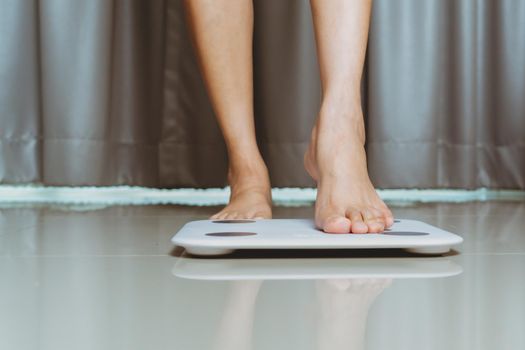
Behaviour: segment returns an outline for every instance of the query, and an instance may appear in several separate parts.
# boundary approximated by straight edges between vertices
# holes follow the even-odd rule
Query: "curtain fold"
[[[185,22],[181,0],[40,0],[0,0],[0,184],[40,183],[48,185],[135,185],[157,187],[212,187],[225,185],[227,164],[225,148],[198,69]],[[525,189],[525,2],[518,0],[375,0],[363,84],[363,102],[367,126],[367,149],[370,172],[376,186],[383,188],[508,188]],[[319,105],[321,96],[311,16],[308,0],[255,0],[254,57],[255,110],[258,142],[269,168],[273,186],[314,186],[302,167],[302,158]]]

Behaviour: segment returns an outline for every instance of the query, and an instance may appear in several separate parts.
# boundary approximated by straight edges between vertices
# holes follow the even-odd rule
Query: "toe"
[[[369,208],[362,211],[362,215],[366,224],[368,228],[368,233],[378,233],[383,231],[385,224],[385,220],[381,211],[377,209],[373,208]]]
[[[354,233],[367,233],[368,231],[368,227],[363,220],[363,218],[361,212],[356,210],[352,210],[349,214],[349,215],[351,222],[351,232]]]
[[[251,217],[252,219],[257,220],[267,219],[271,219],[271,215],[266,214],[268,213],[260,212],[255,212]]]
[[[350,231],[351,224],[349,219],[343,216],[330,216],[322,221],[322,228],[324,232],[329,233],[349,233]]]
[[[216,220],[220,219],[220,218],[223,213],[224,212],[220,211],[211,216],[210,217],[209,219],[212,220]]]
[[[384,231],[384,225],[381,221],[377,220],[378,221],[370,221],[366,222],[366,223],[368,227],[368,232],[371,233],[380,233]]]
[[[223,220],[225,215],[227,214],[225,213],[221,211],[222,212],[220,212],[216,214],[211,218],[214,220]]]
[[[394,223],[394,218],[392,213],[387,207],[384,211],[383,209],[383,215],[385,219],[385,226],[386,228],[391,227]]]
[[[237,214],[234,212],[229,212],[225,215],[224,219],[229,220],[235,220],[237,218]]]
[[[384,220],[385,228],[387,228],[393,225],[394,223],[394,217],[391,211],[386,205],[387,204],[382,203],[382,205],[378,207]]]

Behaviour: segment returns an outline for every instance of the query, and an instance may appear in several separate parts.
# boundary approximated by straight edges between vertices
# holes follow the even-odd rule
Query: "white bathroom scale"
[[[173,236],[172,241],[175,245],[184,247],[188,253],[195,255],[222,255],[243,249],[397,249],[401,248],[413,253],[426,254],[442,254],[448,252],[452,246],[462,243],[463,239],[459,236],[423,222],[412,220],[395,220],[393,226],[379,234],[329,234],[317,229],[314,224],[313,220],[303,219],[273,219],[271,220],[203,220],[188,222]]]

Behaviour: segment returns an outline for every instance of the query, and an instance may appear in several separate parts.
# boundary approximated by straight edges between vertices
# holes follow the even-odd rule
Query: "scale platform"
[[[411,252],[421,254],[443,254],[449,251],[452,246],[462,243],[463,239],[457,235],[420,221],[410,220],[395,220],[394,225],[380,234],[329,234],[317,229],[314,224],[313,220],[303,219],[274,219],[270,220],[203,220],[188,222],[173,236],[172,241],[175,245],[185,248],[188,253],[195,255],[222,255],[231,253],[236,250],[247,249],[402,249]]]

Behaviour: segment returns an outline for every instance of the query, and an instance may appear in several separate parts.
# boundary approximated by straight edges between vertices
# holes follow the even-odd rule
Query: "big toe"
[[[322,221],[321,227],[325,233],[349,233],[350,231],[351,223],[349,219],[345,217],[341,216],[330,216]]]

